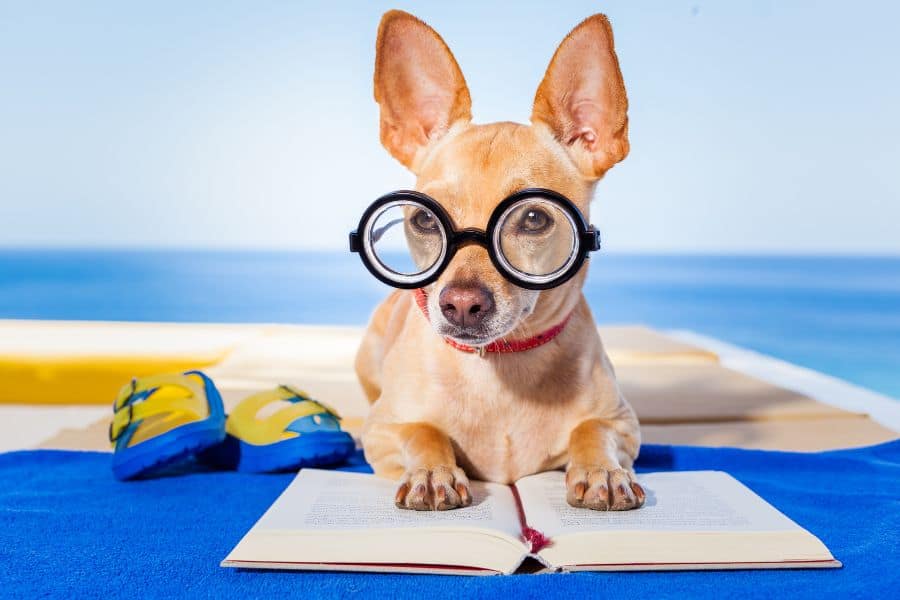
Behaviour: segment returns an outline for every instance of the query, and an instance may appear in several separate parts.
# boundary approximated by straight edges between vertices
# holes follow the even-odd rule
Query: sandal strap
[[[191,376],[184,374],[162,374],[131,379],[131,383],[123,386],[118,395],[113,408],[117,411],[134,400],[143,392],[148,392],[163,386],[172,386],[182,388],[194,397],[205,397],[205,391],[202,385],[198,384]]]
[[[293,422],[304,417],[320,414],[326,414],[340,420],[338,413],[326,404],[311,398],[304,392],[286,385],[280,385],[279,387],[254,394],[241,401],[230,413],[226,426],[231,434],[250,443],[269,443],[269,440],[280,438]],[[272,403],[285,401],[292,402],[291,406],[286,406],[266,417],[261,419],[256,416],[262,408]]]
[[[132,423],[140,421],[152,416],[163,414],[186,413],[197,418],[203,417],[203,406],[209,409],[204,387],[196,382],[191,376],[182,374],[169,374],[136,378],[129,384],[122,388],[114,404],[114,413],[109,430],[109,440],[114,443]],[[164,387],[174,387],[182,389],[185,393],[177,397],[162,397],[155,394],[157,390]]]
[[[282,393],[287,394],[287,400],[302,403],[311,403],[319,407],[322,410],[310,414],[321,414],[326,413],[334,417],[338,420],[343,419],[332,406],[322,401],[312,398],[309,394],[302,390],[286,384],[280,384],[278,388]]]

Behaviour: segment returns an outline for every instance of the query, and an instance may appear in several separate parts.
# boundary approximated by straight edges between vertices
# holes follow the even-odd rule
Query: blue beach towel
[[[221,560],[289,483],[293,475],[257,475],[228,472],[197,472],[122,484],[112,478],[109,454],[60,451],[29,451],[0,454],[0,597],[103,597],[107,599],[145,597],[345,597],[352,594],[379,597],[469,598],[491,596],[514,598],[625,598],[679,596],[720,598],[734,597],[899,597],[900,581],[900,441],[867,448],[811,454],[688,447],[644,446],[638,468],[643,471],[712,469],[728,471],[823,541],[844,565],[844,569],[816,570],[596,573],[478,577],[336,573],[240,571],[218,567]],[[368,470],[359,454],[346,469]]]

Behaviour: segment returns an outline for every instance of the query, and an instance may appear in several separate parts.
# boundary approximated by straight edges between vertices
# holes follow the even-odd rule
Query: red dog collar
[[[502,353],[508,353],[526,351],[538,347],[551,341],[563,331],[571,316],[571,312],[563,321],[544,331],[530,338],[523,340],[497,340],[484,346],[475,347],[459,343],[448,337],[443,338],[447,344],[461,351],[469,353],[476,353],[483,357],[487,352]],[[413,290],[416,302],[426,318],[429,318],[427,302],[427,293],[421,288]]]

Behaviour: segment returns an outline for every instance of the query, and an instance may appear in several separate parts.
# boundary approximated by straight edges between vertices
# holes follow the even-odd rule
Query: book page
[[[403,528],[476,528],[496,530],[519,539],[521,527],[514,497],[509,487],[504,485],[476,482],[471,482],[470,488],[473,498],[472,506],[446,511],[416,511],[397,508],[393,502],[398,483],[368,474],[308,469],[303,469],[254,527],[254,531],[331,531],[376,530]]]
[[[522,502],[527,523],[551,538],[564,534],[597,531],[737,532],[801,530],[798,526],[742,484],[726,473],[714,471],[695,471],[691,472],[665,472],[639,475],[638,480],[648,494],[645,504],[641,509],[626,511],[600,511],[571,507],[566,500],[565,477],[563,472],[549,472],[523,478],[516,483]]]

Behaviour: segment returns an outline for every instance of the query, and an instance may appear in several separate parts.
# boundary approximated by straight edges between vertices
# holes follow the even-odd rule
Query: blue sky
[[[534,91],[557,44],[572,26],[593,12],[606,12],[612,20],[630,103],[632,154],[599,184],[592,215],[613,251],[900,253],[900,78],[897,74],[899,5],[887,3],[765,2],[458,2],[146,2],[2,2],[0,14],[0,246],[107,246],[344,248],[347,233],[370,200],[384,192],[412,185],[413,178],[380,148],[371,83],[375,30],[381,12],[394,6],[410,10],[437,28],[454,51],[471,88],[476,121],[527,120]]]

